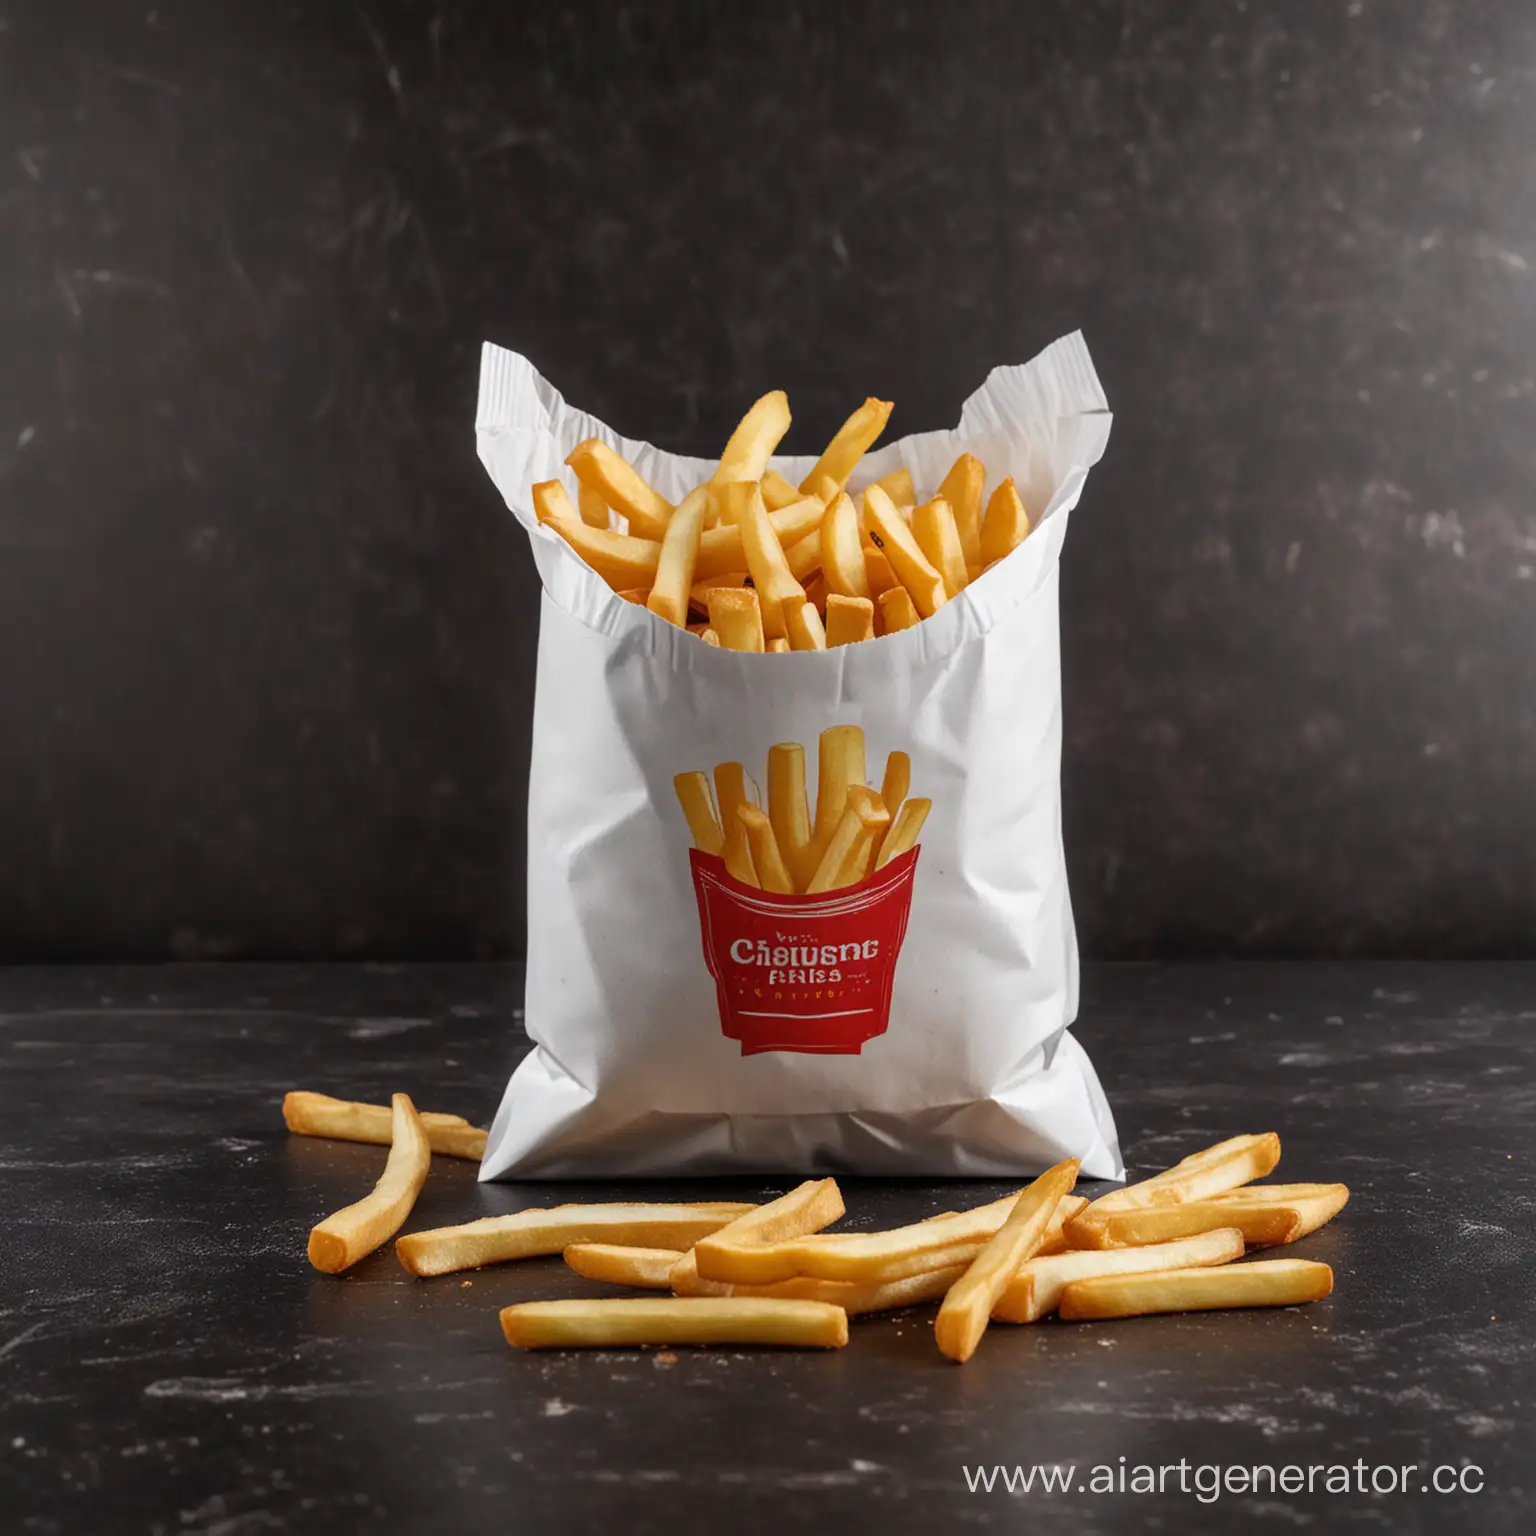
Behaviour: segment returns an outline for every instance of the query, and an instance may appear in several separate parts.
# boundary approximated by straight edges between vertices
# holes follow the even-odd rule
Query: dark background
[[[1516,0],[1358,0],[1348,3],[483,4],[0,0],[0,958],[505,955],[522,948],[523,811],[537,588],[524,542],[474,458],[472,423],[480,340],[525,350],[565,393],[628,434],[711,454],[756,393],[786,387],[797,415],[789,450],[812,451],[866,392],[896,399],[895,433],[948,425],[988,369],[1083,327],[1118,421],[1074,524],[1064,571],[1067,846],[1085,948],[1092,955],[1536,954],[1536,508],[1536,7]]]

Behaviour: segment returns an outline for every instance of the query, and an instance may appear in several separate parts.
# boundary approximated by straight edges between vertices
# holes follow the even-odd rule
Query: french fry
[[[408,1095],[396,1094],[392,1096],[391,1143],[383,1173],[370,1195],[324,1219],[311,1230],[308,1245],[308,1258],[313,1267],[325,1273],[340,1273],[368,1255],[395,1234],[408,1218],[430,1168],[432,1154],[428,1137]]]
[[[1237,1229],[1250,1248],[1285,1244],[1299,1237],[1303,1218],[1296,1208],[1282,1203],[1221,1206],[1212,1201],[1189,1201],[1178,1205],[1135,1208],[1103,1215],[1091,1226],[1092,1244],[1082,1246],[1084,1251],[1101,1251],[1160,1244],[1228,1227]]]
[[[1262,1209],[1282,1207],[1294,1211],[1299,1219],[1298,1224],[1287,1240],[1294,1241],[1308,1235],[1332,1219],[1347,1203],[1350,1192],[1346,1184],[1258,1184],[1244,1186],[1212,1197],[1206,1202],[1219,1208]]]
[[[968,452],[958,458],[940,486],[939,493],[952,507],[966,564],[968,579],[974,580],[982,570],[981,534],[985,470],[981,462]]]
[[[826,639],[828,647],[857,643],[874,638],[874,604],[868,597],[847,597],[834,593],[827,598]]]
[[[733,878],[745,885],[755,888],[761,888],[761,882],[757,873],[745,822],[737,814],[726,826],[722,858],[727,871]]]
[[[709,624],[719,637],[722,647],[742,652],[763,652],[765,648],[763,617],[757,591],[749,588],[717,588],[710,591],[708,601]]]
[[[788,867],[797,891],[802,890],[815,872],[816,862],[806,791],[804,748],[798,743],[784,743],[769,748],[767,770],[769,815],[781,854]]]
[[[690,610],[701,616],[707,615],[708,596],[710,591],[717,589],[740,588],[749,583],[751,579],[744,570],[722,574],[701,580],[696,579],[690,589],[689,596]]]
[[[501,1310],[500,1319],[507,1343],[520,1348],[575,1348],[731,1344],[753,1344],[814,1348],[840,1348],[847,1343],[847,1314],[841,1309],[821,1302],[757,1298],[679,1298],[675,1297],[518,1303]]]
[[[699,637],[702,642],[713,648],[721,648],[717,632],[706,624],[699,632]]]
[[[881,628],[883,634],[891,634],[916,626],[920,621],[918,611],[909,592],[903,587],[897,586],[880,593],[878,605],[883,621]]]
[[[712,1273],[717,1253],[735,1254],[741,1251],[753,1251],[764,1245],[782,1243],[817,1232],[842,1217],[846,1210],[835,1179],[806,1180],[784,1195],[740,1215],[737,1219],[698,1239],[693,1245],[700,1272],[707,1278],[735,1278]]]
[[[715,788],[724,841],[721,855],[728,873],[739,882],[760,889],[760,881],[752,854],[745,823],[740,819],[739,812],[743,806],[756,804],[747,788],[744,767],[739,763],[728,762],[717,765],[715,772]]]
[[[878,598],[879,594],[901,585],[885,553],[872,543],[865,543],[862,547],[865,563],[866,581],[871,598]]]
[[[566,541],[587,564],[617,592],[638,588],[649,590],[654,581],[662,548],[659,542],[590,527],[576,518],[547,517],[540,520]]]
[[[813,870],[819,872],[823,857],[843,818],[849,787],[865,783],[865,741],[862,729],[854,725],[833,726],[822,732],[818,744],[818,782],[813,844],[815,854]]]
[[[341,1100],[315,1092],[294,1090],[284,1094],[283,1113],[287,1128],[295,1134],[389,1146],[393,1144],[393,1106]],[[432,1152],[478,1161],[483,1157],[488,1131],[473,1126],[461,1116],[430,1112],[417,1112]]]
[[[875,862],[875,869],[882,868],[915,845],[932,804],[931,798],[918,797],[905,800],[881,843]]]
[[[701,538],[694,572],[695,584],[725,574],[746,571],[747,561],[740,528],[729,525],[707,528]],[[823,515],[822,505],[813,498],[804,498],[778,511],[769,513],[769,520],[782,545],[788,546],[816,531]]]
[[[650,611],[671,624],[682,626],[686,624],[690,592],[708,497],[707,489],[702,487],[689,494],[676,509],[667,525],[661,546],[656,577],[646,602]]]
[[[695,1256],[691,1253],[681,1256],[670,1272],[670,1282],[676,1294],[688,1296],[739,1296],[772,1297],[821,1301],[842,1307],[850,1316],[891,1310],[940,1298],[968,1266],[962,1262],[888,1281],[866,1282],[839,1281],[800,1276],[767,1285],[732,1284],[704,1279],[699,1275]]]
[[[563,484],[556,479],[533,484],[531,494],[537,520],[542,523],[562,520],[577,521],[578,514]],[[606,517],[602,527],[607,528]]]
[[[827,589],[822,575],[819,569],[816,573],[805,581],[806,598],[817,610],[818,616],[825,620],[827,601]]]
[[[828,507],[820,525],[819,541],[822,568],[830,593],[850,597],[869,597],[870,591],[856,510],[852,501],[845,492],[839,492]]]
[[[809,492],[825,479],[832,479],[841,489],[860,460],[884,429],[893,408],[893,403],[869,398],[844,423],[802,483],[801,491]]]
[[[1003,558],[1025,540],[1031,529],[1031,522],[1011,477],[1000,484],[989,500],[982,526],[980,548],[983,567],[988,566]]]
[[[737,1241],[728,1227],[695,1247],[694,1256],[697,1271],[704,1279],[754,1285],[772,1284],[802,1275],[831,1280],[882,1283],[961,1263],[967,1264],[1007,1220],[1019,1192],[966,1211],[944,1213],[901,1228],[882,1231],[826,1234],[814,1229],[766,1241]]]
[[[812,893],[858,884],[872,866],[875,847],[889,826],[890,818],[878,794],[863,784],[850,786],[843,821],[824,853],[823,859],[806,890]],[[826,869],[843,843],[847,847],[833,869]]]
[[[740,530],[748,570],[759,597],[764,631],[770,638],[784,633],[783,606],[788,601],[804,601],[804,588],[790,570],[784,550],[756,485],[751,483],[726,485],[722,493],[725,518]]]
[[[788,601],[783,605],[783,618],[789,647],[798,650],[825,650],[827,645],[826,632],[819,614],[809,598],[805,597],[798,602]]]
[[[1063,1231],[1065,1223],[1090,1203],[1084,1196],[1066,1195],[1057,1203],[1045,1235],[1036,1251],[1037,1258],[1067,1251],[1068,1246]]]
[[[1266,1176],[1280,1159],[1280,1141],[1273,1132],[1235,1137],[1198,1151],[1162,1173],[1111,1192],[1093,1202],[1066,1226],[1066,1239],[1076,1248],[1106,1247],[1100,1236],[1103,1224],[1111,1214],[1150,1207],[1175,1205],[1220,1194]]]
[[[736,814],[744,828],[750,850],[753,868],[762,889],[779,894],[795,894],[796,885],[782,855],[769,816],[755,805],[745,804],[738,807]]]
[[[935,1321],[935,1337],[940,1351],[950,1358],[963,1363],[973,1355],[987,1327],[992,1309],[1022,1264],[1032,1256],[1042,1240],[1060,1197],[1070,1192],[1080,1167],[1077,1159],[1065,1159],[1041,1175],[1019,1195],[1006,1222],[988,1242],[944,1298]]]
[[[1329,1265],[1304,1260],[1282,1259],[1257,1261],[1213,1267],[1105,1276],[1075,1281],[1065,1286],[1057,1311],[1063,1320],[1101,1319],[1198,1310],[1295,1305],[1323,1299],[1331,1293],[1333,1276]]]
[[[478,1220],[462,1225],[409,1234],[396,1241],[396,1254],[404,1268],[413,1275],[424,1277],[543,1255],[558,1254],[573,1244],[598,1242],[639,1247],[670,1247],[680,1251],[750,1213],[755,1207],[730,1201],[697,1204],[655,1203],[567,1204]]]
[[[888,755],[880,792],[882,800],[889,812],[895,816],[899,807],[907,797],[910,787],[911,764],[910,755],[903,751],[892,751]]]
[[[909,469],[902,467],[883,475],[871,483],[886,493],[898,510],[914,508],[916,497],[913,479]]]
[[[865,515],[871,541],[881,548],[900,582],[910,594],[918,615],[924,618],[931,617],[949,596],[940,573],[926,558],[907,524],[883,489],[873,484],[865,492]]]
[[[783,636],[777,636],[767,642],[765,649],[769,653],[780,654],[789,652],[792,648],[787,637]]]
[[[916,508],[913,514],[911,528],[914,539],[924,555],[941,576],[946,592],[952,597],[966,586],[970,578],[956,520],[949,503],[941,495]]]
[[[600,439],[591,438],[578,445],[565,461],[582,483],[588,486],[611,508],[625,517],[631,534],[660,541],[673,512],[673,506],[649,485],[630,464]]]
[[[804,586],[821,571],[822,552],[819,535],[811,534],[785,547],[785,560],[791,575]]]
[[[649,588],[636,588],[617,593],[621,598],[626,601],[642,607],[646,606],[650,595]]]
[[[587,1278],[625,1286],[666,1290],[671,1288],[670,1274],[681,1255],[677,1250],[601,1243],[580,1243],[567,1246],[563,1251],[564,1262],[575,1272]]]
[[[602,496],[586,483],[578,481],[577,492],[577,503],[580,520],[588,526],[604,530],[609,529],[611,524],[610,509]]]
[[[708,854],[719,856],[724,852],[724,833],[716,808],[708,777],[703,772],[682,772],[674,776],[674,788],[690,828],[695,847]]]
[[[764,475],[774,451],[788,430],[791,420],[787,397],[783,391],[773,391],[757,400],[730,436],[710,484],[712,495],[723,508],[724,503],[719,493],[730,483],[756,482]]]
[[[1230,1227],[1167,1243],[1110,1251],[1083,1250],[1036,1256],[1024,1263],[993,1306],[992,1320],[1022,1324],[1032,1322],[1056,1310],[1067,1284],[1099,1276],[1212,1266],[1227,1263],[1244,1255],[1244,1238],[1237,1229]]]
[[[786,507],[801,500],[804,494],[775,470],[767,469],[759,481],[765,503],[771,511]]]

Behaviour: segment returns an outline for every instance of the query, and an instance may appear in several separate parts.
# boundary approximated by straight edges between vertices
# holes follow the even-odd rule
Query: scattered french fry
[[[586,485],[610,507],[625,517],[631,534],[658,541],[662,538],[673,511],[672,505],[659,495],[627,461],[599,439],[593,438],[578,445],[565,460],[582,483]]]
[[[1263,1209],[1281,1207],[1295,1211],[1299,1224],[1288,1240],[1295,1241],[1308,1235],[1332,1219],[1347,1203],[1350,1192],[1346,1184],[1267,1184],[1257,1183],[1244,1186],[1211,1197],[1208,1203],[1220,1208],[1246,1208]]]
[[[1085,1250],[1035,1256],[1023,1264],[991,1309],[994,1321],[1030,1323],[1056,1310],[1066,1285],[1080,1280],[1102,1276],[1210,1266],[1228,1263],[1242,1257],[1245,1245],[1241,1232],[1228,1226],[1176,1241],[1111,1251]]]
[[[542,1255],[558,1254],[573,1244],[598,1242],[638,1247],[670,1247],[681,1251],[751,1212],[755,1207],[728,1201],[698,1204],[656,1204],[634,1203],[570,1204],[483,1219],[458,1226],[409,1234],[396,1241],[396,1254],[404,1268],[415,1276],[425,1277]]]
[[[741,1214],[736,1220],[701,1238],[693,1245],[701,1273],[710,1278],[734,1278],[726,1275],[715,1276],[711,1268],[717,1253],[735,1253],[784,1242],[815,1233],[839,1219],[845,1211],[842,1195],[834,1179],[806,1180],[779,1198]]]
[[[766,1285],[736,1284],[707,1280],[699,1275],[694,1253],[680,1256],[669,1274],[674,1293],[687,1296],[746,1296],[814,1300],[840,1306],[851,1316],[897,1309],[939,1299],[966,1269],[966,1263],[957,1263],[887,1281],[866,1282],[827,1280],[803,1275]]]
[[[674,775],[674,788],[690,828],[695,847],[706,853],[718,856],[724,852],[724,833],[716,808],[708,777],[701,772],[685,772]]]
[[[941,496],[914,509],[911,526],[913,537],[924,555],[941,576],[946,592],[952,597],[966,586],[970,578],[956,520],[949,503]]]
[[[981,531],[980,551],[983,566],[988,566],[1003,558],[1026,539],[1031,529],[1031,523],[1011,477],[1000,484],[988,503]]]
[[[840,1308],[813,1301],[754,1298],[679,1298],[675,1297],[521,1303],[503,1309],[500,1316],[507,1343],[520,1348],[574,1348],[730,1344],[753,1344],[811,1348],[839,1348],[847,1344],[847,1314]]]
[[[710,591],[708,601],[709,624],[718,636],[723,648],[744,652],[764,652],[765,646],[763,616],[757,592],[749,588],[717,588]]]
[[[392,1095],[391,1143],[384,1170],[373,1191],[363,1199],[326,1218],[311,1230],[307,1254],[313,1267],[325,1273],[340,1273],[368,1255],[395,1234],[408,1218],[431,1165],[430,1141],[409,1097],[404,1094]]]
[[[681,626],[686,624],[690,590],[708,499],[707,490],[702,487],[693,492],[678,506],[667,525],[662,541],[655,581],[645,603],[650,611],[670,623]]]
[[[284,1121],[291,1132],[308,1136],[390,1146],[393,1138],[393,1106],[341,1100],[315,1092],[296,1090],[285,1094],[283,1105]],[[456,1115],[418,1111],[418,1117],[433,1153],[479,1161],[483,1156],[488,1133]]]
[[[967,568],[968,579],[974,580],[982,570],[981,535],[985,470],[980,461],[967,452],[958,458],[939,488],[939,493],[952,507]]]
[[[579,1243],[568,1245],[563,1251],[563,1258],[568,1267],[583,1277],[636,1288],[671,1289],[671,1271],[681,1256],[677,1250],[658,1248],[625,1246],[606,1243]]]
[[[825,634],[828,647],[852,644],[874,638],[874,604],[868,597],[847,597],[834,593],[828,595]]]
[[[1223,1205],[1214,1200],[1196,1200],[1170,1206],[1153,1206],[1108,1213],[1088,1227],[1093,1242],[1084,1246],[1084,1251],[1099,1251],[1157,1245],[1224,1228],[1237,1228],[1248,1247],[1265,1247],[1286,1244],[1300,1237],[1303,1221],[1300,1211],[1285,1203],[1252,1203]]]
[[[832,479],[840,488],[845,484],[860,460],[884,429],[893,408],[893,403],[870,398],[847,419],[801,485],[802,491],[810,492],[825,479]]]
[[[1333,1276],[1329,1265],[1304,1260],[1284,1259],[1255,1261],[1215,1267],[1105,1276],[1075,1281],[1064,1287],[1057,1314],[1065,1320],[1102,1319],[1199,1310],[1296,1305],[1323,1299],[1331,1293]]]
[[[872,485],[865,492],[865,516],[871,539],[884,553],[898,579],[908,592],[919,616],[930,618],[948,597],[941,575],[924,555],[911,530],[881,487]]]

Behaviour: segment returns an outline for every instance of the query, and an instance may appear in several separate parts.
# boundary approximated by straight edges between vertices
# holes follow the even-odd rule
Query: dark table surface
[[[514,1353],[502,1342],[495,1310],[510,1301],[604,1291],[547,1259],[428,1282],[409,1280],[386,1249],[341,1279],[317,1275],[304,1260],[308,1226],[372,1186],[381,1150],[287,1136],[279,1097],[295,1084],[370,1099],[408,1088],[422,1105],[488,1118],[524,1041],[516,1022],[520,974],[501,967],[261,967],[33,970],[0,973],[0,1146],[6,1231],[0,1261],[0,1530],[248,1534],[278,1530],[711,1531],[1007,1529],[1225,1531],[1234,1527],[1524,1532],[1536,1521],[1536,1184],[1529,1159],[1536,1120],[1536,967],[1251,965],[1090,969],[1079,1031],[1104,1076],[1132,1168],[1144,1172],[1230,1133],[1275,1127],[1286,1147],[1276,1178],[1348,1181],[1354,1196],[1341,1218],[1290,1251],[1334,1265],[1334,1297],[1303,1309],[994,1329],[964,1369],[937,1354],[926,1310],[857,1321],[847,1350]],[[1042,1464],[1119,1467],[1171,1465],[1164,1494],[968,1492],[965,1468]],[[1414,1469],[1403,1493],[1275,1493],[1210,1495],[1208,1467],[1363,1466]],[[412,1221],[431,1226],[550,1201],[550,1187],[477,1185],[471,1163],[437,1158]],[[1001,1194],[1005,1184],[845,1180],[854,1219],[889,1224]],[[781,1182],[750,1177],[686,1190],[758,1199]],[[1478,1492],[1421,1492],[1439,1466]],[[677,1186],[644,1184],[638,1198],[679,1196]]]

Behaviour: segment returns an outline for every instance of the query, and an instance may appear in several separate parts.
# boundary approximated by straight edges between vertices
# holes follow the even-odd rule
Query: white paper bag
[[[528,530],[543,584],[529,807],[527,1029],[534,1047],[514,1073],[492,1127],[481,1178],[561,1178],[753,1172],[1022,1176],[1074,1155],[1088,1177],[1124,1176],[1112,1118],[1089,1060],[1068,1030],[1078,1003],[1077,955],[1061,837],[1058,563],[1069,514],[1106,442],[1111,418],[1081,336],[1070,335],[1026,365],[996,369],[965,406],[958,429],[910,436],[866,457],[853,488],[905,464],[928,497],[963,450],[982,459],[990,487],[1012,474],[1037,526],[1025,543],[917,627],[825,653],[745,654],[713,648],[618,596],[533,515],[530,486],[557,477],[576,490],[564,457],[585,437],[602,437],[673,501],[709,475],[714,466],[626,440],[566,403],[521,355],[485,346],[477,427],[480,456],[509,507]],[[847,892],[780,898],[739,886],[693,845],[672,784],[677,773],[738,761],[761,786],[771,745],[803,742],[812,797],[820,732],[848,723],[863,728],[869,777],[878,789],[887,752],[911,755],[911,794],[934,802],[916,850]],[[812,461],[782,458],[773,465],[797,484]]]

